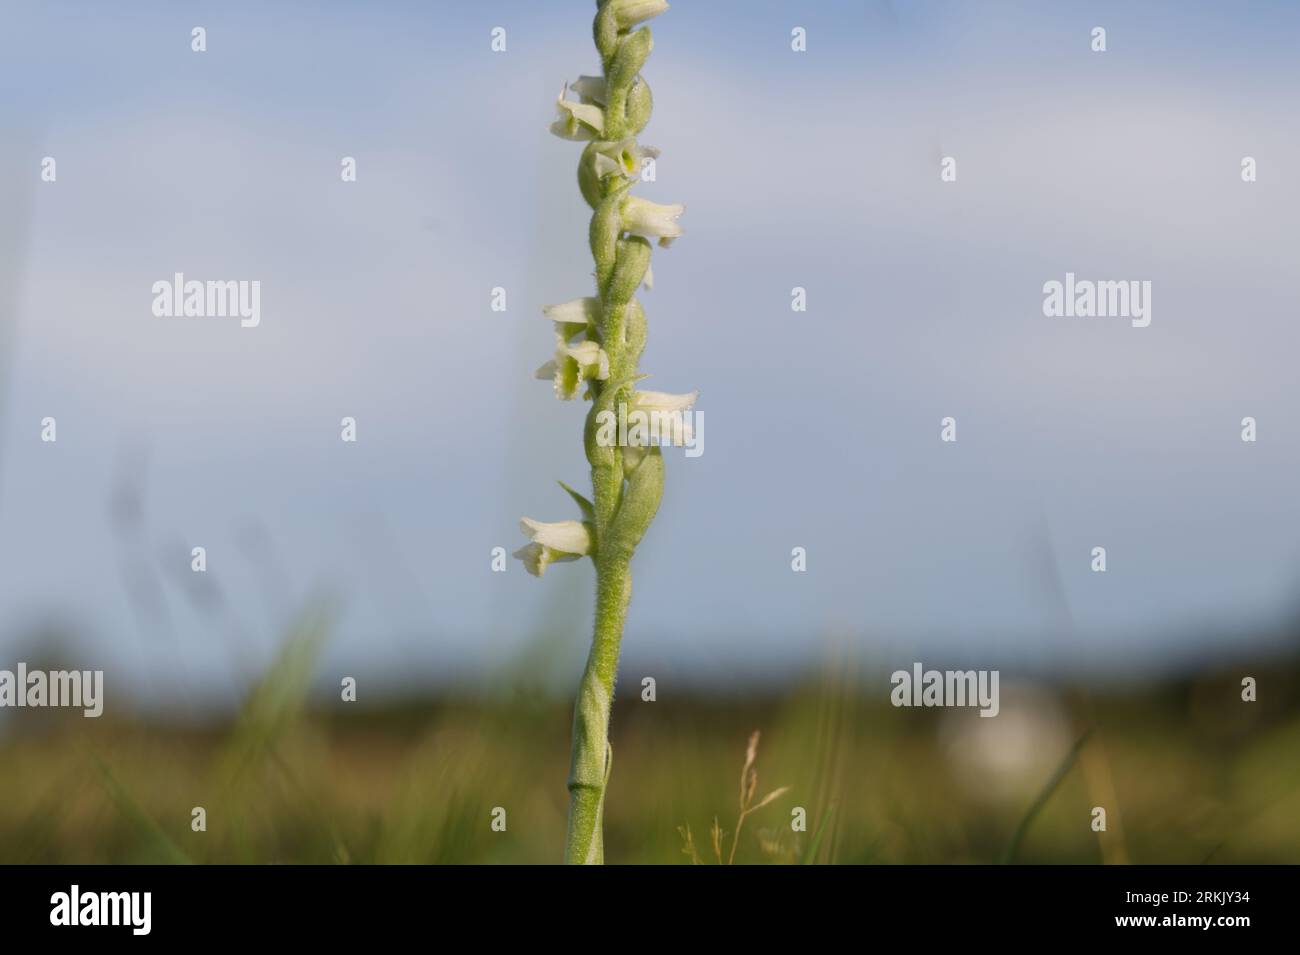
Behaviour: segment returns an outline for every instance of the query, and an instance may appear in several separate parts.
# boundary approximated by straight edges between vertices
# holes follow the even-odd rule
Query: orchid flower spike
[[[631,597],[631,559],[658,511],[663,492],[664,458],[659,445],[693,442],[687,416],[697,396],[635,391],[646,337],[646,316],[636,293],[654,282],[650,261],[654,239],[663,247],[682,235],[682,205],[661,205],[630,194],[648,164],[659,152],[636,141],[650,119],[654,100],[642,71],[654,47],[650,27],[640,25],[668,10],[667,0],[598,0],[592,30],[603,75],[583,75],[560,90],[551,131],[562,138],[587,142],[577,166],[578,191],[594,212],[586,234],[595,264],[596,294],[543,308],[544,316],[555,324],[555,356],[537,371],[538,377],[552,380],[557,398],[572,401],[581,391],[593,401],[581,435],[591,475],[591,499],[562,484],[579,508],[582,519],[548,524],[525,518],[520,525],[530,541],[515,554],[539,578],[549,564],[592,556],[596,580],[594,631],[574,714],[566,861],[583,864],[604,862],[602,819],[609,768],[608,721],[623,627]],[[609,418],[626,414],[647,420],[650,436],[644,441],[619,425],[608,441]]]

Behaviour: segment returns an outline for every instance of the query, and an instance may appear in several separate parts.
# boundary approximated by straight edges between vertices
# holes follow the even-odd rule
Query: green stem
[[[630,595],[631,583],[628,561],[617,556],[612,559],[597,560],[597,603],[593,639],[575,705],[571,766],[569,780],[570,808],[565,855],[566,862],[573,864],[603,864],[603,805],[610,764],[611,749],[608,742],[608,728],[622,634]]]

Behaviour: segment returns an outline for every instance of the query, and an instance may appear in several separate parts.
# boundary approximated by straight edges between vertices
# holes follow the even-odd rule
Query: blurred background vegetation
[[[747,738],[759,729],[757,798],[782,786],[790,790],[745,819],[735,862],[902,863],[1295,862],[1300,856],[1300,664],[1294,656],[1137,687],[1094,688],[1003,678],[1000,716],[982,720],[976,710],[895,709],[888,705],[888,675],[863,675],[841,660],[786,688],[682,695],[661,684],[655,702],[642,701],[638,682],[625,674],[613,721],[614,768],[606,813],[608,860],[627,863],[690,863],[682,838],[687,827],[702,862],[716,861],[710,833],[716,818],[726,859],[736,825],[738,789]],[[366,701],[345,703],[310,680],[326,625],[312,616],[287,639],[280,657],[248,694],[235,718],[189,723],[145,714],[84,719],[78,711],[29,711],[0,725],[0,862],[389,863],[550,863],[560,859],[565,826],[570,704],[519,673],[494,683],[510,690]],[[1240,701],[1241,675],[1260,679],[1259,702]],[[1107,808],[1107,832],[1090,831],[1093,806]],[[191,809],[206,808],[207,832],[191,831]],[[506,809],[506,832],[490,828],[495,807]],[[795,807],[806,810],[806,832],[790,828]]]

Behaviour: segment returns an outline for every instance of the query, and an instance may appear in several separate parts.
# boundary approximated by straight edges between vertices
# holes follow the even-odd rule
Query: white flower
[[[671,412],[681,412],[691,409],[698,398],[698,391],[682,394],[678,394],[654,391],[638,391],[633,394],[633,407],[637,410]]]
[[[566,343],[570,341],[578,334],[593,329],[600,313],[600,300],[593,297],[584,297],[556,305],[543,306],[543,315],[555,323],[556,334]]]
[[[566,84],[557,98],[557,117],[550,127],[550,131],[561,138],[576,140],[590,140],[604,134],[604,113],[600,108],[594,105],[573,102],[566,99],[568,88]]]
[[[556,396],[562,400],[571,400],[577,397],[581,383],[588,379],[605,380],[609,375],[609,363],[607,355],[597,342],[587,340],[569,346],[561,336],[557,335],[556,357],[539,368],[535,374],[538,379],[553,379]]]
[[[626,199],[622,208],[622,221],[624,230],[632,234],[650,238],[658,238],[661,246],[665,246],[684,233],[676,220],[684,211],[684,206],[680,204],[666,205],[655,203],[633,195]]]
[[[664,0],[611,0],[614,8],[614,15],[620,30],[625,30],[640,23],[666,12],[669,8],[669,4]]]
[[[581,75],[569,87],[577,94],[581,103],[591,105],[605,106],[607,101],[606,83],[605,78],[597,76]]]
[[[694,437],[693,425],[687,414],[698,398],[698,391],[682,394],[651,391],[637,391],[632,396],[631,406],[628,413],[629,428],[629,445],[636,431],[636,422],[639,417],[646,430],[644,438],[656,440],[659,445],[690,445]]]
[[[513,556],[521,559],[529,573],[541,577],[549,563],[574,561],[591,552],[592,542],[590,526],[580,521],[572,520],[550,523],[524,518],[520,522],[521,531],[530,538],[530,543],[516,551]]]
[[[596,151],[594,159],[594,170],[598,178],[603,178],[608,175],[615,174],[627,179],[635,179],[640,176],[644,158],[658,158],[660,153],[658,149],[639,145],[633,137],[620,142],[606,144]]]
[[[537,521],[530,518],[522,518],[520,524],[521,530],[532,542],[541,544],[555,551],[578,556],[587,555],[591,549],[591,538],[589,526],[578,520],[568,520],[550,523]]]

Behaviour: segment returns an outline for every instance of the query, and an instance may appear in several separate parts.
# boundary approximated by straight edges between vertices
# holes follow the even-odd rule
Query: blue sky
[[[766,4],[682,1],[655,24],[656,50],[645,70],[657,107],[642,140],[664,150],[648,198],[686,203],[685,238],[656,256],[644,369],[658,390],[698,390],[707,425],[704,456],[669,455],[665,505],[637,559],[628,661],[710,679],[792,673],[838,646],[879,667],[943,658],[1119,670],[1237,652],[1297,604],[1300,444],[1295,223],[1300,204],[1294,44],[1300,13],[1288,4]],[[585,207],[572,179],[579,148],[545,134],[560,83],[598,68],[589,33],[591,2],[539,4],[5,4],[0,71],[6,143],[3,172],[7,376],[0,402],[0,661],[56,645],[141,687],[226,691],[232,654],[254,671],[311,593],[335,593],[341,610],[326,670],[429,682],[503,663],[544,638],[559,673],[584,653],[592,572],[584,565],[556,566],[544,580],[490,572],[490,548],[519,546],[518,517],[570,518],[556,480],[585,484],[579,407],[557,403],[531,373],[551,349],[540,306],[590,293]],[[1152,326],[1043,317],[1041,285],[1065,275],[1153,282]],[[178,270],[196,278],[261,280],[263,323],[153,318],[150,285]],[[205,545],[220,606],[186,597],[190,547]],[[957,417],[958,443],[939,443],[939,420]],[[339,441],[341,416],[358,418],[358,443]],[[358,182],[339,182],[340,157],[357,157]],[[1108,547],[1108,573],[1090,573],[1090,549]],[[38,441],[44,416],[58,417],[58,444]],[[57,158],[58,183],[38,181],[41,157]],[[1259,419],[1258,443],[1238,440],[1244,415]],[[190,52],[193,25],[207,27],[209,52]],[[1244,155],[1258,158],[1259,182],[1240,182]],[[809,311],[790,312],[791,287],[808,289]],[[1094,25],[1107,27],[1108,52],[1088,50]],[[790,572],[793,546],[808,549],[808,573]],[[940,183],[938,163],[957,158],[958,182]],[[792,26],[808,30],[808,52],[789,50]],[[507,52],[489,50],[492,27],[507,28]],[[507,288],[508,311],[489,310],[494,286]]]

